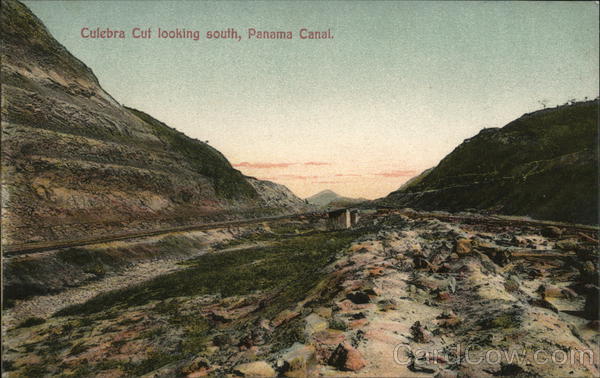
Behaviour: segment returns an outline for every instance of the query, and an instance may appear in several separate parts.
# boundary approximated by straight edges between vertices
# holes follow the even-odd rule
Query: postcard
[[[319,1],[63,1],[3,0],[1,6],[2,377],[356,376],[375,377],[600,376],[598,183],[599,41],[599,2]]]

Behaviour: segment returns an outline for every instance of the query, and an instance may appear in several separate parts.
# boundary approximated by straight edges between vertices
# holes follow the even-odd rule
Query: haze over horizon
[[[196,139],[207,140],[245,174],[282,183],[303,198],[328,188],[343,196],[372,198],[383,197],[426,168],[430,168],[462,142],[486,127],[501,127],[525,113],[542,108],[542,100],[550,107],[574,98],[579,100],[598,97],[598,5],[593,2],[573,3],[485,3],[339,2],[298,4],[289,2],[182,2],[28,1],[24,2],[42,20],[56,39],[94,71],[104,89],[120,102],[143,111]],[[188,28],[202,31],[236,28],[245,38],[248,27],[266,30],[332,29],[335,39],[318,41],[284,40],[201,41],[181,40],[97,40],[80,38],[82,27],[130,30],[134,27]]]

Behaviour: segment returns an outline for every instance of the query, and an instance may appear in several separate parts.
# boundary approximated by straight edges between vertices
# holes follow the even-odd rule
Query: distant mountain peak
[[[326,189],[312,196],[307,198],[308,203],[319,206],[324,207],[345,207],[362,202],[367,201],[362,198],[355,199],[342,196],[329,189]]]
[[[329,189],[325,189],[310,197],[320,196],[318,195],[323,195],[327,194],[328,195],[333,194],[337,196],[340,196],[337,193]]]

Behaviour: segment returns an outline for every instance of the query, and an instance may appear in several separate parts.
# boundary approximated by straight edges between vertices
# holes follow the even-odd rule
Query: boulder
[[[553,226],[549,226],[542,229],[541,234],[544,236],[557,238],[561,236],[563,232],[560,228]]]
[[[376,277],[381,276],[384,274],[384,270],[386,270],[382,267],[377,267],[369,270],[368,269],[368,273],[370,276],[374,276]]]
[[[378,302],[378,306],[380,311],[384,311],[396,310],[397,308],[397,303],[395,300],[391,299],[383,299]]]
[[[320,316],[328,319],[332,317],[332,309],[328,307],[320,307],[315,309],[314,308],[314,313],[315,313]]]
[[[521,285],[521,282],[517,276],[511,275],[506,280],[504,284],[506,291],[511,292],[516,292],[520,289]]]
[[[338,345],[328,361],[330,365],[335,367],[339,370],[348,371],[357,371],[361,369],[366,366],[366,361],[358,351],[350,345],[346,343]]]
[[[288,376],[310,376],[313,368],[316,364],[316,351],[314,346],[310,345],[306,345],[298,343],[294,343],[290,348],[285,351],[278,362],[279,371],[284,373]]]
[[[466,255],[472,252],[472,242],[470,239],[466,239],[462,238],[457,240],[456,243],[454,252],[460,256],[462,255]]]
[[[347,294],[347,298],[355,304],[365,304],[370,303],[371,300],[369,295],[366,292],[362,291],[355,291],[357,292],[352,292]]]
[[[305,330],[308,335],[311,335],[318,332],[328,329],[329,325],[329,322],[320,316],[314,313],[313,313],[305,318],[306,325]]]
[[[314,334],[313,336],[316,344],[320,346],[335,346],[339,344],[344,342],[345,338],[345,335],[343,331],[335,329],[330,329]]]
[[[416,321],[411,328],[411,333],[415,342],[420,343],[427,343],[431,341],[432,337],[431,333],[423,326],[421,325],[420,321]]]
[[[234,373],[242,376],[251,377],[273,377],[277,376],[276,372],[271,366],[271,365],[264,361],[256,361],[254,362],[246,363],[238,365],[233,369]]]
[[[547,284],[543,284],[538,288],[537,292],[540,293],[541,297],[545,299],[546,298],[568,298],[566,299],[577,297],[577,295],[572,289],[566,288],[561,288],[554,285]]]
[[[449,292],[447,291],[439,291],[436,296],[437,300],[442,301],[446,301],[452,298]]]
[[[200,356],[193,359],[186,367],[182,368],[181,372],[189,376],[189,375],[198,376],[202,376],[202,374],[207,375],[210,371],[210,365],[208,361],[203,357]]]
[[[268,332],[272,332],[273,330],[268,319],[262,319],[258,322],[258,326],[262,329]]]

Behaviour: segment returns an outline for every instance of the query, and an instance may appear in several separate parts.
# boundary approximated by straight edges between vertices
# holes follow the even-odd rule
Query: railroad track
[[[1,248],[3,257],[9,257],[58,249],[77,247],[102,243],[161,235],[178,232],[207,230],[234,226],[238,226],[277,220],[298,218],[304,216],[324,215],[323,213],[311,212],[312,213],[290,214],[278,216],[229,221],[207,223],[136,232],[57,241],[5,245]],[[397,209],[388,209],[394,213],[403,215],[413,218],[433,218],[452,223],[476,224],[496,226],[529,227],[543,227],[554,226],[578,233],[583,233],[592,240],[597,240],[600,228],[596,226],[579,225],[555,222],[507,218],[499,216],[470,216],[401,210]],[[590,232],[593,236],[589,236]]]
[[[176,232],[197,231],[215,229],[227,227],[238,226],[277,220],[298,218],[304,216],[311,216],[315,213],[303,213],[299,214],[289,214],[278,216],[229,221],[207,223],[158,229],[146,231],[133,232],[91,237],[47,242],[38,242],[7,245],[2,246],[2,257],[9,257],[58,249],[70,248],[109,242],[139,238],[162,235]]]
[[[434,217],[438,219],[450,222],[458,222],[468,224],[479,224],[503,226],[528,227],[534,227],[539,228],[552,226],[568,230],[573,232],[596,233],[600,232],[600,228],[593,226],[570,224],[554,222],[539,221],[527,220],[509,219],[497,217],[475,217],[453,216],[435,215]]]
[[[495,215],[474,215],[470,216],[466,215],[444,214],[429,212],[410,210],[398,209],[387,207],[382,207],[382,209],[389,210],[394,213],[402,215],[415,219],[430,219],[434,218],[443,221],[453,223],[461,223],[465,224],[499,226],[526,227],[534,227],[539,228],[552,226],[567,230],[576,233],[580,232],[587,234],[591,233],[597,237],[600,232],[600,227],[589,225],[573,224],[550,221],[521,219],[507,216]]]

